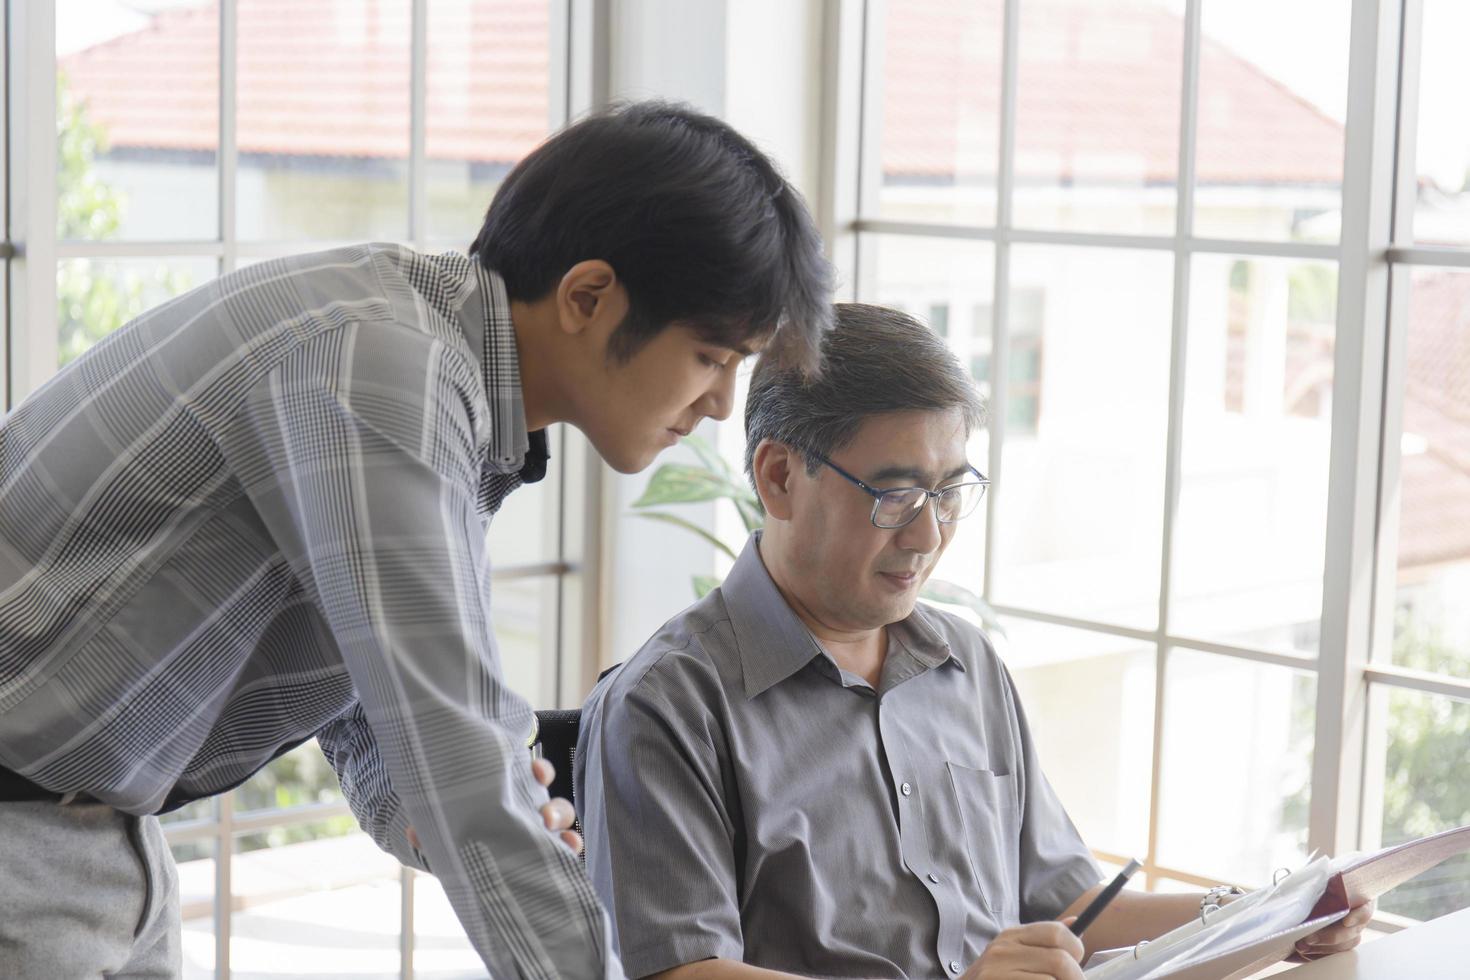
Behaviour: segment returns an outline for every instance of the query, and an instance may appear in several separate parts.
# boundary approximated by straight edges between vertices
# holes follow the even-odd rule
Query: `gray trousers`
[[[60,804],[49,802],[0,802],[0,977],[21,980],[68,980],[84,978],[177,978],[181,975],[180,916],[177,870],[156,817],[133,817],[101,804]]]

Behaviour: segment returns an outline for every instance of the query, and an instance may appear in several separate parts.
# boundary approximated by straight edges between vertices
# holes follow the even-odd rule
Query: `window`
[[[936,0],[867,0],[855,86],[862,92],[852,138],[858,208],[836,243],[859,300],[948,310],[946,339],[992,401],[990,428],[972,439],[972,459],[994,479],[984,524],[958,534],[939,574],[985,594],[1007,626],[1002,649],[1025,698],[1048,773],[1100,859],[1144,858],[1149,887],[1164,890],[1223,880],[1255,885],[1317,848],[1344,852],[1470,822],[1470,797],[1453,777],[1470,736],[1470,390],[1470,128],[1456,99],[1470,81],[1454,40],[1470,29],[1464,4],[1446,0],[1396,0],[1315,0],[1284,6],[1260,0],[999,0],[956,7]],[[1381,904],[1384,924],[1435,916],[1470,901],[1449,867],[1398,889]],[[1396,119],[1367,112],[1380,92],[1399,104]],[[1373,163],[1396,146],[1398,175]],[[1344,570],[1376,559],[1376,577]]]
[[[43,43],[26,46],[28,81],[40,88],[55,73],[54,129],[35,119],[19,137],[23,147],[54,140],[54,172],[27,180],[27,262],[47,264],[55,292],[31,299],[10,404],[134,315],[220,274],[275,256],[364,240],[398,241],[428,251],[467,247],[498,184],[510,167],[568,116],[568,16],[561,0],[366,0],[137,0],[50,0],[24,6],[20,29]],[[186,974],[192,976],[360,975],[390,969],[422,977],[463,976],[483,970],[435,879],[403,870],[358,830],[333,773],[313,741],[288,751],[230,794],[191,805],[164,818],[182,880]],[[510,685],[544,708],[579,699],[584,678],[579,636],[587,573],[577,559],[585,536],[581,437],[559,429],[550,436],[555,465],[545,481],[514,493],[492,526],[493,611],[501,662]],[[1,259],[9,280],[9,216]]]

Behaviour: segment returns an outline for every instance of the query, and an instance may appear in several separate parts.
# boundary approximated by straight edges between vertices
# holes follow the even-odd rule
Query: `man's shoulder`
[[[648,706],[681,712],[722,699],[732,671],[740,671],[734,657],[732,627],[718,588],[667,621],[634,655],[604,674],[584,704],[584,713],[616,712],[631,699]]]

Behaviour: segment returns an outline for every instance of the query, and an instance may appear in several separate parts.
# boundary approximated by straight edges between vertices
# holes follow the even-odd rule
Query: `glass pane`
[[[407,160],[410,148],[410,0],[364,0],[358,4],[331,0],[297,0],[291,4],[241,3],[238,13],[238,127],[237,224],[240,238],[274,240],[331,239],[403,239],[408,231]]]
[[[1168,233],[1174,231],[1183,43],[1183,1],[1135,0],[1053,0],[1021,4],[1016,128],[1014,222],[1021,227],[1136,233]]]
[[[543,480],[521,486],[506,497],[500,509],[491,521],[486,540],[486,545],[494,569],[524,564],[554,561],[557,557],[556,499],[559,487],[561,461],[553,459]],[[554,455],[558,439],[553,433],[550,441]]]
[[[1201,29],[1194,233],[1199,236],[1241,239],[1338,241],[1340,228],[1350,4],[1335,0],[1299,0],[1285,5],[1274,0],[1204,0]]]
[[[265,978],[397,976],[401,890],[398,861],[376,847],[368,836],[355,832],[342,837],[336,821],[285,827],[237,837],[232,868],[233,897],[237,908],[231,919],[230,965],[233,975]]]
[[[1180,497],[1175,525],[1171,631],[1239,645],[1316,653],[1319,640],[1327,510],[1337,281],[1335,264],[1198,254],[1194,259],[1191,280]]]
[[[171,849],[178,871],[182,925],[181,943],[184,980],[202,980],[215,977],[215,955],[214,900],[216,888],[216,842],[210,839],[171,844]]]
[[[1401,453],[1396,624],[1393,661],[1402,666],[1470,678],[1470,576],[1470,272],[1435,269],[1400,270],[1395,273],[1396,284],[1410,277]]]
[[[880,101],[874,116],[880,126],[878,185],[875,196],[879,216],[891,220],[994,224],[999,134],[1003,0],[975,0],[961,5],[939,0],[889,0],[881,28],[884,48],[881,79],[870,79],[870,97]],[[871,91],[873,81],[878,81],[882,91]]]
[[[1464,57],[1464,38],[1470,35],[1470,7],[1461,0],[1424,0],[1419,73],[1419,101],[1415,150],[1418,196],[1413,219],[1413,234],[1416,241],[1433,244],[1470,244],[1470,127],[1466,126],[1463,94],[1470,89],[1470,60]]]
[[[235,790],[235,810],[242,812],[285,808],[307,804],[343,802],[344,798],[335,772],[314,740],[309,740],[275,759]],[[346,826],[355,826],[349,816]]]
[[[484,964],[469,942],[438,879],[427,874],[414,874],[414,940],[413,977],[417,980],[477,980],[484,977]]]
[[[1276,868],[1300,866],[1305,861],[1315,707],[1316,680],[1312,673],[1176,648],[1169,651],[1165,684],[1163,761],[1160,784],[1159,862],[1167,866],[1246,885],[1269,883]]]
[[[1470,823],[1470,783],[1463,778],[1465,757],[1470,749],[1470,703],[1413,691],[1391,690],[1379,694],[1375,704],[1381,704],[1386,693],[1388,728],[1384,776],[1382,842],[1386,846]],[[1429,919],[1470,906],[1470,857],[1461,855],[1388,892],[1378,900],[1380,910],[1420,919]]]
[[[1046,775],[1089,847],[1124,856],[1144,857],[1147,849],[1155,691],[1155,655],[1153,646],[1125,638],[1007,617],[1003,620],[1008,636],[998,640],[1014,680]]]
[[[1029,390],[1034,400],[1025,421],[1007,422],[1002,469],[995,490],[997,548],[994,593],[1002,603],[1148,629],[1156,626],[1160,566],[1171,315],[1172,259],[1170,253],[1019,245],[1012,252],[1010,389],[1017,395]]]
[[[962,364],[969,368],[983,397],[989,399],[993,321],[994,250],[990,243],[890,235],[867,235],[862,238],[863,260],[873,271],[864,289],[862,300],[902,310],[940,331]],[[983,503],[975,513],[963,521],[934,574],[935,579],[955,584],[977,594],[983,590],[986,511]],[[967,448],[970,462],[984,473],[988,469],[989,432],[983,427],[972,433]],[[1018,403],[1028,396],[1018,393]]]
[[[218,236],[219,12],[216,0],[125,5],[105,0],[58,0],[56,7],[58,236],[62,239],[106,240],[210,239]]]
[[[428,55],[426,92],[427,226],[429,236],[462,238],[464,248],[472,241],[495,190],[509,169],[548,135],[550,115],[550,4],[540,0],[437,0],[427,8]]]
[[[64,366],[113,330],[144,312],[183,292],[202,284],[217,275],[218,262],[211,258],[148,258],[144,259],[69,259],[58,262],[57,283],[59,366]]]
[[[556,619],[557,579],[555,575],[493,581],[491,587],[493,627],[504,678],[509,687],[537,708],[556,708]]]

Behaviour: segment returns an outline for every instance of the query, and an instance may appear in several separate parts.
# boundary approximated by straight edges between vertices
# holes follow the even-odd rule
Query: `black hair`
[[[753,460],[756,447],[767,438],[794,448],[803,456],[809,474],[820,466],[818,455],[831,456],[850,443],[868,417],[896,412],[960,410],[968,433],[985,423],[985,407],[975,383],[943,340],[924,324],[899,310],[857,303],[836,305],[835,328],[824,336],[821,346],[823,368],[820,377],[812,378],[773,363],[759,362],[752,375],[745,411],[745,470],[754,486]]]
[[[726,123],[682,105],[650,100],[616,106],[583,119],[553,136],[515,166],[498,189],[470,251],[504,279],[509,298],[530,303],[549,294],[572,265],[597,258],[609,262],[627,291],[630,313],[611,338],[609,355],[624,361],[671,323],[687,325],[705,339],[733,349],[770,338],[769,359],[810,373],[817,367],[820,338],[831,325],[832,272],[813,221],[803,201],[766,156]]]

